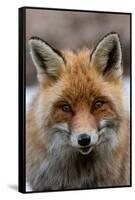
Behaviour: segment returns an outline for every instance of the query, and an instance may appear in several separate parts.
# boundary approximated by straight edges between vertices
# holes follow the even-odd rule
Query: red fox
[[[130,186],[130,138],[129,115],[124,102],[124,97],[122,76],[123,72],[121,44],[117,33],[111,32],[98,42],[95,48],[91,50],[85,48],[75,53],[67,50],[61,51],[56,50],[46,42],[37,37],[32,37],[29,42],[31,56],[37,70],[37,76],[39,83],[39,90],[37,95],[33,101],[27,116],[26,141],[26,177],[31,186],[33,191],[43,191],[90,188],[118,186]]]

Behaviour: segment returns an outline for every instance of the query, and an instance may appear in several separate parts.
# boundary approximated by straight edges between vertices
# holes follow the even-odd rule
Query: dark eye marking
[[[94,105],[94,109],[96,109],[96,110],[102,107],[105,103],[103,100],[98,100],[94,103],[93,107]]]
[[[103,107],[103,105],[107,103],[108,101],[103,97],[99,97],[95,99],[92,104],[91,111],[93,112]]]
[[[72,111],[71,106],[67,104],[63,104],[61,107],[62,111],[65,112],[71,112]]]

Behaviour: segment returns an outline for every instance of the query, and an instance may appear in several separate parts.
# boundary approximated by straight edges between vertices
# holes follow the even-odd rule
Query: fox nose
[[[79,134],[78,140],[78,144],[82,146],[86,146],[90,144],[91,140],[90,136],[86,134],[81,134],[80,136]]]

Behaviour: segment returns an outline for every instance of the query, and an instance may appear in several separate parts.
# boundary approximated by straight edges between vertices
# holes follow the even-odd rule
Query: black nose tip
[[[89,135],[85,134],[81,134],[80,136],[79,134],[78,140],[78,144],[82,146],[86,146],[89,145],[91,140]]]

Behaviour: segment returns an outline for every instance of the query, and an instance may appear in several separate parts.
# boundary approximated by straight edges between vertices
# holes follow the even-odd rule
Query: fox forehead
[[[88,102],[93,101],[94,98],[97,98],[102,96],[106,96],[112,100],[111,98],[114,98],[118,93],[120,97],[121,89],[121,80],[113,81],[113,84],[104,80],[104,77],[97,73],[97,72],[93,66],[92,67],[89,61],[90,59],[90,52],[88,49],[84,49],[82,50],[76,54],[70,51],[64,51],[63,54],[66,60],[66,67],[61,68],[62,71],[61,71],[60,75],[59,80],[53,83],[54,84],[49,84],[45,83],[44,87],[45,91],[49,91],[48,95],[49,94],[54,94],[52,98],[56,99],[62,96],[63,100],[67,100],[66,99],[72,103],[83,102]],[[55,96],[56,98],[53,97]]]

